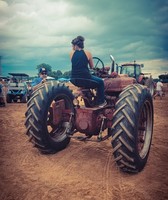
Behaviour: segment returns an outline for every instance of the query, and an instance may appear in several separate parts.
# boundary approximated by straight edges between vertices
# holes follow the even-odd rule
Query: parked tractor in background
[[[137,83],[147,86],[147,87],[150,91],[150,92],[153,97],[154,91],[154,83],[151,73],[144,73],[143,74],[142,69],[144,66],[143,64],[137,64],[134,60],[134,63],[127,63],[120,65],[122,66],[117,66],[118,70],[119,75],[120,74],[125,74],[129,76],[127,77],[132,77],[136,79]]]
[[[29,76],[27,74],[21,73],[9,73],[9,75],[12,75],[12,79],[11,77],[9,84],[8,85],[8,90],[6,95],[6,99],[7,103],[18,102],[18,100],[23,103],[26,103],[28,99],[28,88],[26,82]]]
[[[111,138],[111,146],[112,144],[114,158],[118,166],[122,171],[135,173],[139,172],[145,167],[149,154],[152,139],[153,129],[153,102],[151,94],[147,88],[140,84],[139,85],[134,77],[122,76],[117,75],[114,71],[115,62],[113,56],[111,56],[112,61],[111,70],[111,74],[109,74],[109,67],[105,67],[102,61],[98,57],[95,66],[94,73],[104,80],[105,90],[105,97],[107,102],[107,106],[101,107],[97,106],[96,103],[97,96],[96,91],[97,86],[96,81],[93,88],[81,87],[80,83],[92,81],[89,79],[71,79],[71,82],[78,88],[77,92],[70,89],[64,84],[53,81],[44,83],[37,89],[33,92],[31,97],[27,104],[27,110],[25,114],[26,118],[25,125],[27,130],[26,133],[28,135],[29,139],[40,152],[44,154],[48,154],[55,153],[67,147],[71,139],[75,139],[86,142],[92,141],[97,142],[101,142],[107,139]],[[98,68],[98,63],[102,63],[102,69]]]

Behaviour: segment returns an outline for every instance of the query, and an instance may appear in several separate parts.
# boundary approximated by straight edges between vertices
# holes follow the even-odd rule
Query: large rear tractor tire
[[[69,88],[63,84],[59,84],[53,81],[48,83],[42,84],[33,94],[33,95],[27,103],[28,108],[27,108],[25,125],[27,129],[26,133],[30,138],[30,140],[39,151],[46,154],[54,153],[63,149],[66,148],[70,141],[70,137],[67,136],[67,124],[72,121],[74,111],[73,100],[74,96]],[[63,102],[64,108],[62,111],[60,107],[59,102]],[[54,117],[54,109],[58,110],[55,115]],[[55,119],[58,123],[53,123]],[[64,110],[68,112],[63,113]],[[72,128],[72,126],[68,126],[71,128]],[[55,108],[52,107],[55,105]]]
[[[119,95],[119,99],[115,106],[115,111],[113,119],[113,125],[111,130],[112,136],[112,142],[111,142],[113,149],[113,153],[116,162],[120,169],[123,171],[135,173],[139,172],[143,169],[146,164],[148,157],[150,149],[152,139],[153,129],[153,103],[151,94],[147,88],[139,84],[134,84],[136,85],[131,85],[125,88],[125,90]]]

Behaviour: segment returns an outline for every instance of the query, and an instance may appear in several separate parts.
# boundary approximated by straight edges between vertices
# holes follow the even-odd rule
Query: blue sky
[[[85,36],[85,49],[91,51],[92,55],[99,57],[104,61],[105,65],[111,65],[109,55],[112,54],[118,64],[135,60],[139,63],[144,63],[144,72],[151,72],[155,78],[160,74],[168,71],[168,0],[102,0],[87,0],[83,1],[75,0],[8,0],[4,1],[0,0],[0,51],[2,70],[2,75],[6,75],[11,72],[21,72],[29,74],[30,76],[37,75],[36,66],[42,63],[51,65],[53,71],[59,70],[68,72],[71,68],[71,63],[69,57],[69,53],[71,50],[71,40],[79,35]]]

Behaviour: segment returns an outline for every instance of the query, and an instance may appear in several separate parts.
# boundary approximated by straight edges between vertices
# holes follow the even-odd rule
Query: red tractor
[[[102,108],[96,106],[96,85],[92,88],[82,88],[78,85],[79,88],[77,93],[73,92],[69,87],[64,84],[52,81],[42,84],[38,89],[34,91],[30,99],[27,104],[26,118],[25,125],[27,130],[26,133],[30,138],[30,140],[41,153],[46,154],[55,153],[67,147],[71,139],[75,139],[87,142],[91,141],[102,142],[107,139],[111,138],[111,143],[115,160],[118,166],[122,171],[136,173],[141,171],[144,167],[147,161],[151,145],[153,130],[153,104],[152,97],[148,89],[142,85],[137,83],[136,82],[135,78],[131,77],[118,76],[114,71],[114,58],[111,56],[112,61],[111,72],[109,75],[109,68],[104,67],[103,63],[98,57],[98,62],[102,62],[102,69],[97,68],[97,62],[94,73],[103,78],[105,87],[105,93],[107,105]],[[76,80],[70,80],[74,83]],[[85,79],[83,81],[91,81]],[[82,103],[79,102],[82,98]]]
[[[129,76],[130,77],[131,77],[135,78],[137,83],[147,86],[148,90],[149,89],[152,96],[154,95],[154,82],[151,74],[149,73],[142,73],[142,68],[145,66],[142,64],[137,64],[134,60],[134,63],[127,63],[120,65],[122,66],[117,66],[118,68],[118,73],[121,74],[125,74]]]

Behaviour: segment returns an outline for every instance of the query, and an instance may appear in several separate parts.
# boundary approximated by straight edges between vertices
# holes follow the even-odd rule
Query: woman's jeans
[[[105,100],[104,93],[104,81],[100,78],[96,76],[91,75],[91,79],[96,82],[98,83],[97,92],[97,104],[101,104],[104,103],[104,98]]]
[[[92,77],[86,78],[72,78],[71,76],[71,82],[78,87],[93,88],[97,88],[97,102],[96,102],[98,105],[104,103],[105,99],[104,90],[104,81],[100,78],[96,76],[92,75],[90,76]]]

